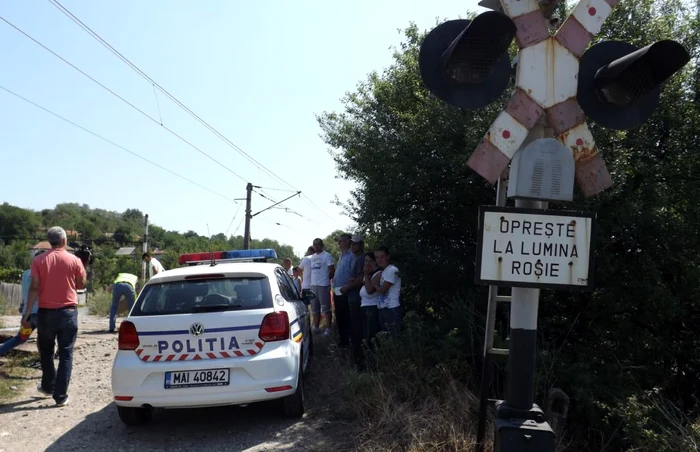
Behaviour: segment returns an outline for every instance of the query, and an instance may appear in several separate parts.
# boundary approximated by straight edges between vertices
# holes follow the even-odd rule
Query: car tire
[[[137,426],[145,424],[151,419],[153,413],[152,409],[136,407],[129,407],[117,406],[119,416],[123,423],[129,426]]]
[[[305,412],[304,401],[304,381],[301,362],[300,364],[296,391],[292,394],[281,399],[282,405],[282,409],[284,416],[292,418],[301,418]]]

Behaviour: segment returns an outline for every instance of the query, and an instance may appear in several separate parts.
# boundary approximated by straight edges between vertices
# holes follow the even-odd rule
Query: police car
[[[273,249],[184,254],[178,260],[186,266],[157,274],[144,286],[128,316],[119,326],[118,349],[112,368],[112,389],[119,416],[126,425],[144,424],[150,419],[155,408],[185,408],[227,405],[242,405],[279,398],[281,411],[289,417],[301,417],[304,412],[303,378],[313,353],[313,345],[307,308],[311,295],[302,297],[292,279],[282,267],[266,260],[278,258]]]

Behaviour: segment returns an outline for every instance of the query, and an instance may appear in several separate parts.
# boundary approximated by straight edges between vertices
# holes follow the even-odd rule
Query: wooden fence
[[[22,292],[20,284],[15,284],[0,282],[0,298],[5,300],[7,311],[10,315],[16,315],[16,309],[12,308],[19,308],[22,302]],[[77,291],[78,297],[78,305],[85,305],[87,300],[87,291],[84,289]]]
[[[22,292],[20,284],[15,284],[0,282],[0,298],[3,298],[8,308],[12,308],[13,307],[17,308],[21,305],[22,301]],[[11,309],[8,311],[16,311],[16,309]]]

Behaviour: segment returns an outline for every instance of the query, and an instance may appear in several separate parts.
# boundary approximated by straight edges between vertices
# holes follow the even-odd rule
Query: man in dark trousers
[[[31,284],[28,297],[26,312],[30,314],[35,303],[39,298],[39,307],[37,315],[38,331],[38,343],[42,373],[42,380],[36,390],[47,396],[53,396],[57,407],[62,407],[68,404],[68,389],[72,370],[73,348],[77,336],[78,324],[77,305],[78,301],[77,290],[85,288],[86,282],[86,273],[82,260],[66,251],[66,231],[60,227],[53,227],[48,230],[47,237],[52,249],[32,261],[31,268]],[[59,363],[57,371],[53,359],[55,343],[58,342]],[[30,315],[22,318],[22,326],[26,328],[31,327]]]
[[[132,308],[135,300],[135,295],[139,285],[137,276],[129,273],[119,273],[117,277],[110,288],[112,295],[112,302],[109,317],[109,332],[114,334],[116,326],[116,319],[119,303],[122,297],[126,299],[129,311]]]

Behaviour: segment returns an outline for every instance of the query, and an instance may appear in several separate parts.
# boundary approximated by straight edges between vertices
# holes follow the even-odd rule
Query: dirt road
[[[144,428],[128,428],[120,422],[111,399],[110,373],[116,347],[116,336],[103,333],[102,338],[85,344],[75,352],[73,374],[69,391],[70,405],[56,409],[51,398],[40,398],[36,390],[39,373],[28,377],[24,388],[12,402],[0,407],[0,452],[67,451],[130,451],[134,450],[165,451],[309,451],[351,450],[349,446],[340,443],[349,437],[342,432],[348,426],[338,419],[331,420],[332,412],[327,405],[324,395],[314,393],[313,389],[319,376],[310,371],[307,386],[307,412],[302,420],[289,420],[274,414],[274,407],[269,404],[254,404],[245,408],[231,407],[207,409],[157,411],[151,423]],[[315,365],[323,357],[318,356]]]

